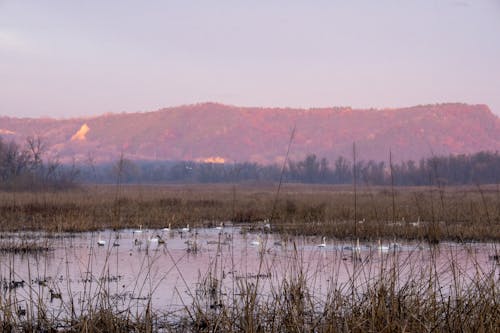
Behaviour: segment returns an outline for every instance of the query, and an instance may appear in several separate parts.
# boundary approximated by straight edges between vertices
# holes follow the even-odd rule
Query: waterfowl
[[[163,244],[165,243],[165,242],[160,235],[157,235],[153,237],[148,240],[152,243]]]
[[[190,228],[188,223],[187,226],[181,229],[181,232],[190,232]]]
[[[359,237],[356,242],[356,244],[357,245],[353,246],[348,245],[343,247],[344,250],[352,251],[355,252],[360,253],[361,249],[360,245],[359,244]]]
[[[500,255],[496,254],[492,255],[490,255],[489,254],[488,259],[494,261],[498,263],[500,263]]]
[[[264,222],[265,222],[263,226],[264,231],[270,231],[271,229],[271,225],[269,219],[264,220]]]
[[[326,247],[326,238],[324,235],[322,238],[322,243],[318,244],[317,247],[322,248]]]
[[[383,245],[382,246],[381,241],[379,238],[378,243],[378,244],[377,248],[379,252],[388,252],[390,250],[390,246]]]
[[[25,316],[26,314],[26,309],[22,308],[19,304],[17,312],[18,316]]]
[[[106,243],[106,241],[101,239],[101,237],[99,234],[99,240],[98,238],[97,245],[100,246],[104,246]]]
[[[186,249],[188,253],[194,253],[198,252],[199,248],[198,245],[197,236],[195,233],[194,240],[190,239],[185,242],[187,245],[187,249]]]
[[[411,222],[410,225],[414,227],[419,227],[420,225],[420,216],[418,216],[418,218],[416,222]]]
[[[261,243],[261,238],[259,234],[256,239],[250,242],[250,245],[255,246],[259,246]]]
[[[139,234],[142,233],[142,225],[139,225],[139,229],[134,230],[133,232],[134,234],[139,233]]]
[[[119,236],[117,233],[115,239],[113,242],[112,246],[115,247],[119,246],[120,245],[119,242]]]
[[[53,291],[55,290],[49,289],[50,296],[50,300],[52,303],[53,299],[61,299],[62,301],[62,296],[60,292],[57,292]]]
[[[215,230],[223,230],[224,226],[224,223],[222,222],[221,221],[220,225],[215,227]]]
[[[149,242],[154,243],[158,243],[159,241],[159,235],[158,235],[151,237],[149,240]]]
[[[171,224],[169,223],[168,227],[162,229],[162,232],[166,232],[167,233],[171,231]]]

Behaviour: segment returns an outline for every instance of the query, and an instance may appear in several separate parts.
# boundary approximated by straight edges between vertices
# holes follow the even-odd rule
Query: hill
[[[331,161],[340,155],[352,156],[352,142],[356,142],[358,159],[387,160],[390,149],[395,160],[417,159],[435,154],[472,153],[482,150],[500,151],[500,119],[491,112],[487,106],[452,103],[392,109],[352,109],[348,107],[318,108],[309,109],[241,107],[210,103],[199,104],[161,109],[154,112],[110,114],[89,118],[55,119],[44,119],[0,117],[0,136],[7,140],[13,139],[21,143],[30,135],[38,135],[43,138],[50,153],[64,161],[76,160],[85,161],[90,154],[95,161],[107,161],[117,159],[123,151],[125,158],[147,160],[190,160],[216,162],[252,161],[266,164],[282,161],[285,155],[292,128],[297,126],[290,153],[291,159],[301,159],[312,152]]]

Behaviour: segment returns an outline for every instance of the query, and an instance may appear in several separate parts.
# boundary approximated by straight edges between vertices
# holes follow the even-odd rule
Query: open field
[[[137,228],[141,225],[145,228],[179,227],[189,223],[193,227],[212,226],[224,221],[249,224],[251,228],[261,228],[269,219],[273,231],[294,235],[318,235],[341,239],[375,240],[380,239],[411,239],[438,242],[442,240],[466,241],[477,240],[500,240],[500,191],[497,186],[433,188],[427,187],[410,188],[368,187],[359,188],[356,193],[356,206],[351,186],[292,185],[284,184],[277,198],[275,185],[181,185],[159,186],[91,186],[65,192],[20,193],[0,192],[0,230],[42,230],[54,232],[68,231],[72,232],[108,229]]]

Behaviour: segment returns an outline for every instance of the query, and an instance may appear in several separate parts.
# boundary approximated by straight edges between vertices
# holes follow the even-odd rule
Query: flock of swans
[[[382,253],[386,253],[390,251],[394,251],[401,247],[402,246],[398,243],[394,242],[387,245],[382,244],[381,240],[379,239],[376,246],[365,246],[366,250],[367,249],[373,250],[374,249]],[[341,248],[342,250],[351,251],[355,253],[360,253],[363,249],[362,245],[361,247],[358,238],[355,245],[343,245]],[[318,248],[326,248],[327,246],[326,237],[322,237],[322,242],[318,244],[317,245]]]
[[[179,234],[181,238],[191,237],[184,242],[188,245],[188,252],[198,250],[198,230],[194,230],[190,228],[189,224],[181,228],[173,229],[169,223],[168,227],[163,228],[156,231],[152,230],[144,230],[140,224],[138,229],[132,230],[133,246],[140,246],[144,244],[157,245],[163,245],[167,243],[166,236],[173,238],[175,234]],[[397,243],[383,244],[379,238],[377,245],[367,246],[361,246],[358,238],[354,244],[344,244],[340,246],[336,246],[333,244],[327,244],[327,237],[322,237],[320,243],[315,246],[320,249],[333,248],[360,254],[363,249],[376,250],[381,253],[385,253],[396,250],[401,246]],[[225,235],[224,240],[208,240],[206,244],[219,244],[224,245],[229,244],[232,240],[232,233],[224,232],[225,226],[222,221],[220,224],[212,228],[220,235]],[[247,244],[253,247],[257,247],[262,250],[266,245],[266,242],[259,233]],[[267,220],[263,223],[262,232],[270,232],[271,226]],[[102,247],[106,245],[107,241],[101,238],[100,233],[96,244]],[[118,234],[112,243],[112,246],[120,246]],[[273,245],[279,247],[283,246],[282,242],[278,240],[273,243]]]
[[[184,227],[177,229],[172,229],[169,223],[168,227],[162,228],[159,233],[153,232],[152,236],[148,237],[151,230],[145,231],[140,224],[138,229],[132,230],[133,240],[133,245],[138,246],[142,245],[146,242],[152,244],[166,244],[166,235],[173,236],[177,233],[181,235],[181,238],[192,233],[192,230],[188,224]],[[97,243],[98,246],[102,247],[106,246],[107,242],[106,240],[102,238],[101,234],[99,232]],[[224,223],[222,222],[217,226],[214,229],[222,233],[224,227]],[[112,244],[114,246],[120,246],[119,237],[117,234],[116,237]],[[188,243],[193,243],[192,239],[185,242]],[[195,237],[197,236],[196,230],[194,233]],[[148,236],[144,236],[147,232]]]

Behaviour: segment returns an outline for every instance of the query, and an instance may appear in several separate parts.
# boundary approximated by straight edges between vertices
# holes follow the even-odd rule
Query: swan
[[[142,233],[142,225],[139,225],[140,228],[136,230],[133,231],[134,235],[136,233]]]
[[[323,236],[322,239],[322,243],[318,244],[317,247],[322,248],[326,247],[326,237]]]
[[[269,231],[271,230],[271,226],[270,221],[271,220],[268,219],[264,220],[265,224],[263,226],[264,231]]]
[[[219,231],[223,230],[224,226],[224,223],[222,222],[221,221],[220,225],[215,227],[215,230],[219,230]]]
[[[390,246],[383,245],[382,246],[381,241],[379,238],[378,243],[377,249],[380,251],[378,252],[388,252],[390,250]]]
[[[106,243],[106,241],[101,239],[101,235],[99,233],[99,238],[97,242],[98,246],[104,246]]]
[[[256,239],[250,242],[250,245],[255,246],[259,246],[261,243],[261,238],[259,234]]]
[[[167,232],[167,233],[171,231],[171,224],[169,223],[168,227],[162,229],[163,232]]]
[[[361,248],[359,242],[359,238],[357,238],[355,250],[358,254],[361,252]]]
[[[186,243],[188,247],[187,248],[187,252],[190,253],[197,253],[199,249],[197,238],[197,234],[195,234],[194,239],[190,239],[185,242]]]
[[[416,222],[411,222],[410,225],[414,227],[419,227],[420,225],[420,216],[418,216],[418,218]]]
[[[187,224],[187,226],[181,229],[181,232],[190,232],[189,224]]]

